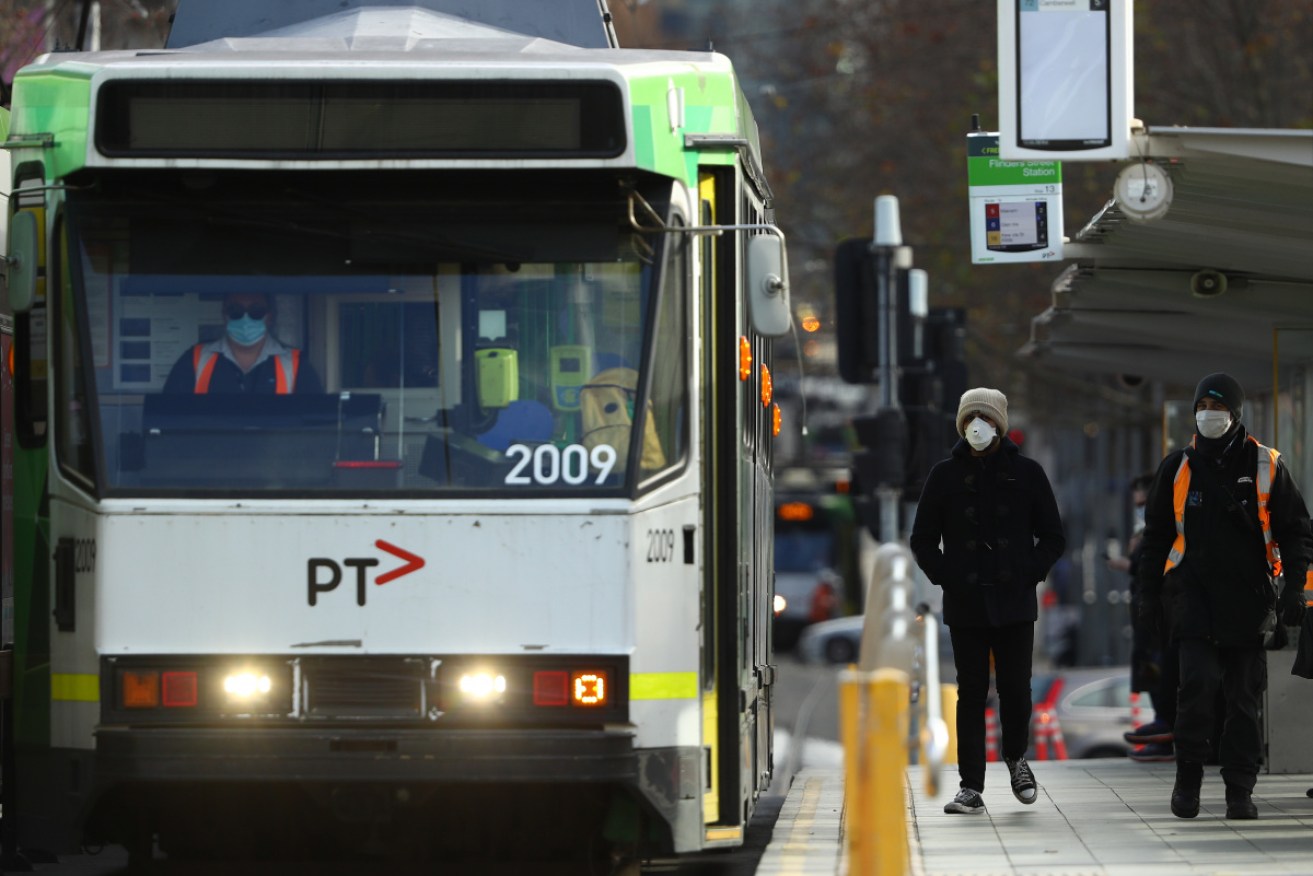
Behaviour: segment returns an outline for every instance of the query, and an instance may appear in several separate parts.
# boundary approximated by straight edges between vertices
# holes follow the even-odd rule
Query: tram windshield
[[[108,494],[428,494],[465,492],[544,495],[626,491],[681,464],[687,448],[687,331],[682,235],[638,235],[629,224],[626,194],[615,178],[541,174],[520,178],[407,174],[404,183],[388,182],[385,174],[201,175],[111,175],[69,195],[52,320],[57,400],[53,439],[62,467]],[[660,210],[670,197],[657,186],[642,195]]]

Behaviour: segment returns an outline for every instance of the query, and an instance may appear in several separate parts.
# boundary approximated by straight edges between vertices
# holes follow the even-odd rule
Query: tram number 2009
[[[647,549],[646,562],[651,563],[668,563],[674,561],[675,553],[675,532],[671,529],[647,530]]]
[[[74,569],[76,573],[89,572],[94,572],[96,557],[96,541],[92,539],[74,539]]]
[[[553,444],[543,444],[533,448],[523,444],[511,444],[506,451],[506,456],[515,463],[503,482],[509,485],[552,484],[582,485],[593,476],[595,484],[602,484],[615,467],[618,455],[616,449],[609,445],[600,445],[590,448],[575,443],[560,449]]]

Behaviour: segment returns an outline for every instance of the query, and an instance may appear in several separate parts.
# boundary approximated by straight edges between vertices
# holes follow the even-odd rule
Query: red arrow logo
[[[423,558],[383,540],[379,539],[375,543],[376,547],[405,561],[405,565],[388,572],[379,575],[374,584],[381,585],[418,570],[424,566],[426,562]]]

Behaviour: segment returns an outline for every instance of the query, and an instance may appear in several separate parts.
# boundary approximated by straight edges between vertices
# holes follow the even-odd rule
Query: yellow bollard
[[[862,777],[865,766],[863,758],[859,756],[861,729],[865,722],[864,713],[867,701],[863,682],[870,673],[850,667],[839,674],[839,731],[844,753],[844,831],[849,851],[849,873],[861,873],[854,860],[855,847],[859,844],[856,835],[866,820],[863,812],[866,796],[862,791]]]
[[[947,728],[949,736],[949,744],[945,753],[944,765],[958,764],[957,749],[956,717],[958,697],[958,689],[956,684],[942,684],[941,689],[941,704],[942,716]]]
[[[847,671],[840,674],[840,729],[845,751],[845,829],[849,853],[849,873],[865,876],[903,876],[908,872],[909,858],[906,830],[906,772],[908,761],[908,717],[910,706],[910,681],[906,671],[885,668],[870,672]]]

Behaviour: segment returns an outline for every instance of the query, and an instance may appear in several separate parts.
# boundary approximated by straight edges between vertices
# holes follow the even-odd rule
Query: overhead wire
[[[36,3],[27,10],[27,14],[38,13],[34,31],[40,32],[40,49],[34,54],[39,54],[50,48],[57,47],[56,40],[51,37],[58,33],[56,29],[61,16],[71,7],[82,0],[56,0],[47,7]],[[33,45],[33,40],[26,38],[14,39],[11,35],[7,49],[0,50],[0,71],[7,67],[15,58],[15,53],[26,51]],[[27,32],[22,37],[29,36]]]
[[[853,15],[841,12],[820,16],[809,16],[805,24],[744,33],[738,32],[717,34],[716,39],[726,44],[748,43],[768,40],[791,39],[803,34],[810,35],[834,31],[851,34],[854,26]],[[879,23],[898,23],[904,21],[926,21],[927,15],[924,6],[918,3],[907,3],[908,10],[882,11],[873,17]],[[936,11],[942,13],[951,12],[953,8],[974,9],[980,5],[973,0],[941,0],[936,5]],[[656,47],[668,48],[681,44],[687,44],[687,40],[669,40]],[[705,38],[699,37],[699,46],[705,42]],[[798,6],[787,6],[791,9],[798,9]]]

